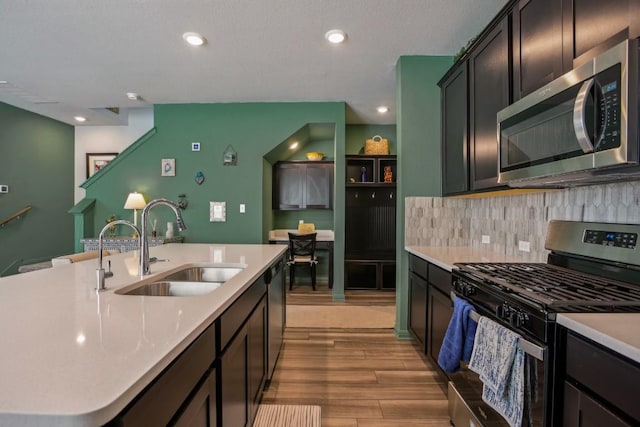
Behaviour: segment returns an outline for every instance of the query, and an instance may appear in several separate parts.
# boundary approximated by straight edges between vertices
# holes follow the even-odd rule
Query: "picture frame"
[[[86,153],[86,177],[87,179],[103,168],[119,154],[117,153]]]
[[[162,159],[161,164],[161,176],[167,176],[172,177],[176,175],[175,164],[175,159]]]

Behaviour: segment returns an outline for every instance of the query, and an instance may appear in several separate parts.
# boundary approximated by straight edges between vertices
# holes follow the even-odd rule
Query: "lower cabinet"
[[[434,365],[437,366],[437,360],[449,322],[453,313],[453,305],[450,298],[451,286],[451,273],[414,255],[410,255],[409,260],[409,330],[420,345],[424,353],[432,360]]]
[[[559,357],[560,363],[560,383],[556,390],[565,398],[555,418],[562,418],[562,425],[567,427],[606,426],[640,426],[640,408],[637,397],[637,388],[640,381],[640,364],[621,355],[597,343],[561,327],[559,331],[561,353]]]
[[[142,393],[119,415],[107,425],[115,426],[166,425],[176,423],[189,423],[181,425],[191,425],[216,426],[215,371],[210,370],[215,358],[215,328],[211,325]],[[193,420],[193,425],[189,420]]]
[[[254,421],[267,377],[267,355],[269,335],[269,317],[267,291],[267,283],[272,286],[274,292],[285,292],[282,271],[283,260],[279,259],[258,279],[237,298],[228,309],[191,344],[137,397],[107,426],[174,425],[178,426],[243,427],[251,426]],[[279,346],[271,356],[277,359]],[[282,328],[284,317],[280,318],[278,327]]]

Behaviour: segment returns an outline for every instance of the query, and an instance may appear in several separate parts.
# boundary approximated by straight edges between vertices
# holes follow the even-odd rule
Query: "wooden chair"
[[[301,234],[288,233],[289,237],[289,259],[286,264],[289,266],[290,278],[290,291],[295,280],[295,267],[299,265],[306,265],[309,267],[311,276],[312,288],[315,292],[316,278],[316,266],[318,262],[315,255],[316,239],[317,233]]]

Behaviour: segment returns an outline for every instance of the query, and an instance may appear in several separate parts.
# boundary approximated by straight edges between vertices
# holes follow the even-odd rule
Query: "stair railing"
[[[2,220],[0,220],[0,228],[3,228],[5,225],[13,220],[18,219],[27,212],[31,210],[32,206],[31,205],[27,205],[27,206],[15,213]]]

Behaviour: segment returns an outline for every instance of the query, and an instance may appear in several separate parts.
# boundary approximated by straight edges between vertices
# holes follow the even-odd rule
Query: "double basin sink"
[[[171,273],[152,282],[129,286],[118,290],[114,293],[122,295],[147,296],[194,296],[208,294],[221,286],[242,271],[244,267],[232,266],[216,266],[214,267],[190,267]]]

